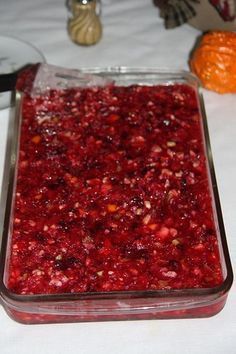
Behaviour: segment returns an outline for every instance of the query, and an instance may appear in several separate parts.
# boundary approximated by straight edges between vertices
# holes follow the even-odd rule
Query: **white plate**
[[[40,51],[30,44],[24,41],[11,37],[4,36],[0,36],[0,74],[10,73],[22,67],[27,64],[32,64],[40,62],[45,62],[45,58]],[[7,108],[10,104],[10,92],[0,93],[0,109]]]

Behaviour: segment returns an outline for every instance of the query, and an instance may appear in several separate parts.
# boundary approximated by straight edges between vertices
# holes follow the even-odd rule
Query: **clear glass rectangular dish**
[[[203,100],[199,88],[197,78],[186,72],[167,72],[154,69],[133,69],[118,67],[103,69],[97,68],[84,71],[91,73],[99,74],[113,79],[115,86],[126,86],[137,85],[142,87],[183,85],[194,90],[196,96],[201,129],[201,134],[207,179],[211,201],[212,215],[217,237],[220,265],[222,273],[222,281],[216,286],[207,287],[177,288],[168,288],[158,289],[152,288],[132,290],[69,292],[62,293],[18,294],[9,289],[8,285],[9,269],[9,263],[11,256],[11,246],[13,223],[14,204],[16,189],[17,173],[22,114],[22,96],[18,91],[16,93],[10,119],[1,205],[2,210],[6,210],[2,226],[2,235],[0,273],[0,292],[2,304],[11,318],[23,323],[43,323],[89,321],[148,319],[184,318],[201,317],[209,317],[219,312],[223,307],[233,280],[233,276],[226,239],[217,188],[210,146]],[[164,267],[163,274],[168,277],[176,277],[176,273],[173,269],[169,270]],[[170,154],[175,145],[171,140],[166,151]],[[173,235],[172,245],[177,246],[180,241]],[[150,202],[145,200],[146,209],[150,209]],[[144,219],[145,228],[149,220],[149,216]],[[201,270],[195,268],[196,277]],[[156,228],[155,224],[151,224],[152,231]],[[201,248],[198,243],[196,247],[196,252]],[[166,285],[167,281],[162,279],[162,284]],[[171,232],[177,233],[173,227]],[[173,268],[178,266],[172,262]],[[111,203],[110,208],[116,208]],[[97,272],[99,277],[103,272]],[[169,173],[166,169],[164,173]],[[165,227],[162,231],[166,231]]]

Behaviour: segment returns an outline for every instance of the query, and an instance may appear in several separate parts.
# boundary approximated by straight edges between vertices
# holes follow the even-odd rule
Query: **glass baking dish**
[[[13,224],[12,217],[16,188],[18,153],[21,127],[23,94],[16,92],[13,98],[13,104],[10,119],[7,144],[4,176],[1,203],[1,210],[5,212],[2,222],[2,235],[0,273],[0,288],[1,302],[9,316],[15,320],[25,324],[86,321],[154,319],[208,317],[216,314],[224,307],[233,279],[233,275],[227,245],[216,182],[210,146],[203,100],[199,87],[197,79],[187,72],[169,72],[146,68],[133,69],[121,67],[103,69],[97,68],[83,70],[87,72],[111,78],[116,86],[128,86],[132,85],[147,86],[159,85],[169,86],[182,84],[192,88],[196,94],[199,113],[203,148],[206,160],[205,166],[208,179],[208,185],[211,197],[212,211],[217,237],[222,277],[222,282],[216,286],[211,287],[195,288],[131,290],[127,291],[95,291],[49,294],[18,294],[10,290],[7,285],[9,268],[9,261],[11,249],[11,235]],[[147,208],[151,207],[147,203]],[[172,276],[173,272],[168,274]]]

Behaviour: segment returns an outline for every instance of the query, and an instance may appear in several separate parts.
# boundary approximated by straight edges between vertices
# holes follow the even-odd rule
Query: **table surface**
[[[165,30],[156,8],[152,5],[152,1],[132,0],[103,0],[102,20],[104,29],[102,42],[92,47],[78,47],[69,40],[66,30],[67,12],[64,1],[50,0],[33,1],[29,0],[19,1],[0,1],[0,35],[14,36],[34,44],[44,55],[48,63],[75,68],[84,67],[124,65],[134,67],[165,67],[171,69],[188,69],[188,56],[201,32],[187,25],[170,31]],[[207,319],[138,321],[41,325],[26,326],[16,323],[7,316],[4,310],[0,306],[0,340],[1,354],[26,353],[94,353],[147,353],[173,353],[230,354],[236,353],[236,288],[233,284],[226,306],[218,315]],[[236,263],[236,214],[236,195],[235,190],[236,170],[236,146],[235,142],[236,130],[236,95],[220,95],[204,90],[204,95],[212,148],[226,231],[233,267]],[[7,128],[8,109],[0,111],[0,179],[2,175]]]

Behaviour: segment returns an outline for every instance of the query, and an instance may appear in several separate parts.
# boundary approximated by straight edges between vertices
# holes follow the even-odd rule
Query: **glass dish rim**
[[[209,168],[210,175],[209,176],[212,187],[216,211],[217,220],[219,225],[219,233],[222,246],[222,251],[226,267],[226,274],[225,278],[221,284],[215,287],[207,288],[199,288],[152,290],[119,291],[99,292],[64,293],[56,294],[43,294],[23,295],[17,294],[8,289],[4,282],[5,263],[7,254],[8,232],[11,210],[11,205],[13,193],[13,188],[16,166],[17,138],[14,143],[12,131],[19,133],[18,125],[20,120],[20,107],[22,94],[16,91],[12,95],[12,104],[10,116],[10,122],[11,126],[8,130],[7,146],[5,156],[5,168],[8,164],[10,178],[10,182],[8,185],[5,203],[1,199],[1,204],[6,204],[5,218],[3,227],[1,247],[0,260],[0,294],[5,300],[17,301],[20,303],[31,302],[35,303],[44,302],[50,303],[59,302],[68,302],[82,300],[127,299],[138,298],[163,298],[165,299],[191,297],[195,296],[199,298],[210,296],[224,295],[231,287],[233,280],[233,274],[225,232],[222,214],[216,180],[210,143],[209,133],[200,82],[194,74],[184,70],[171,70],[164,68],[158,68],[115,66],[103,67],[84,68],[79,69],[86,73],[117,76],[133,75],[142,76],[143,74],[160,76],[159,80],[169,78],[169,80],[162,83],[164,85],[172,84],[178,82],[177,79],[182,79],[187,85],[190,80],[195,89],[197,97],[203,125],[203,138],[206,145],[206,157]],[[3,178],[2,192],[6,183],[6,167]]]

